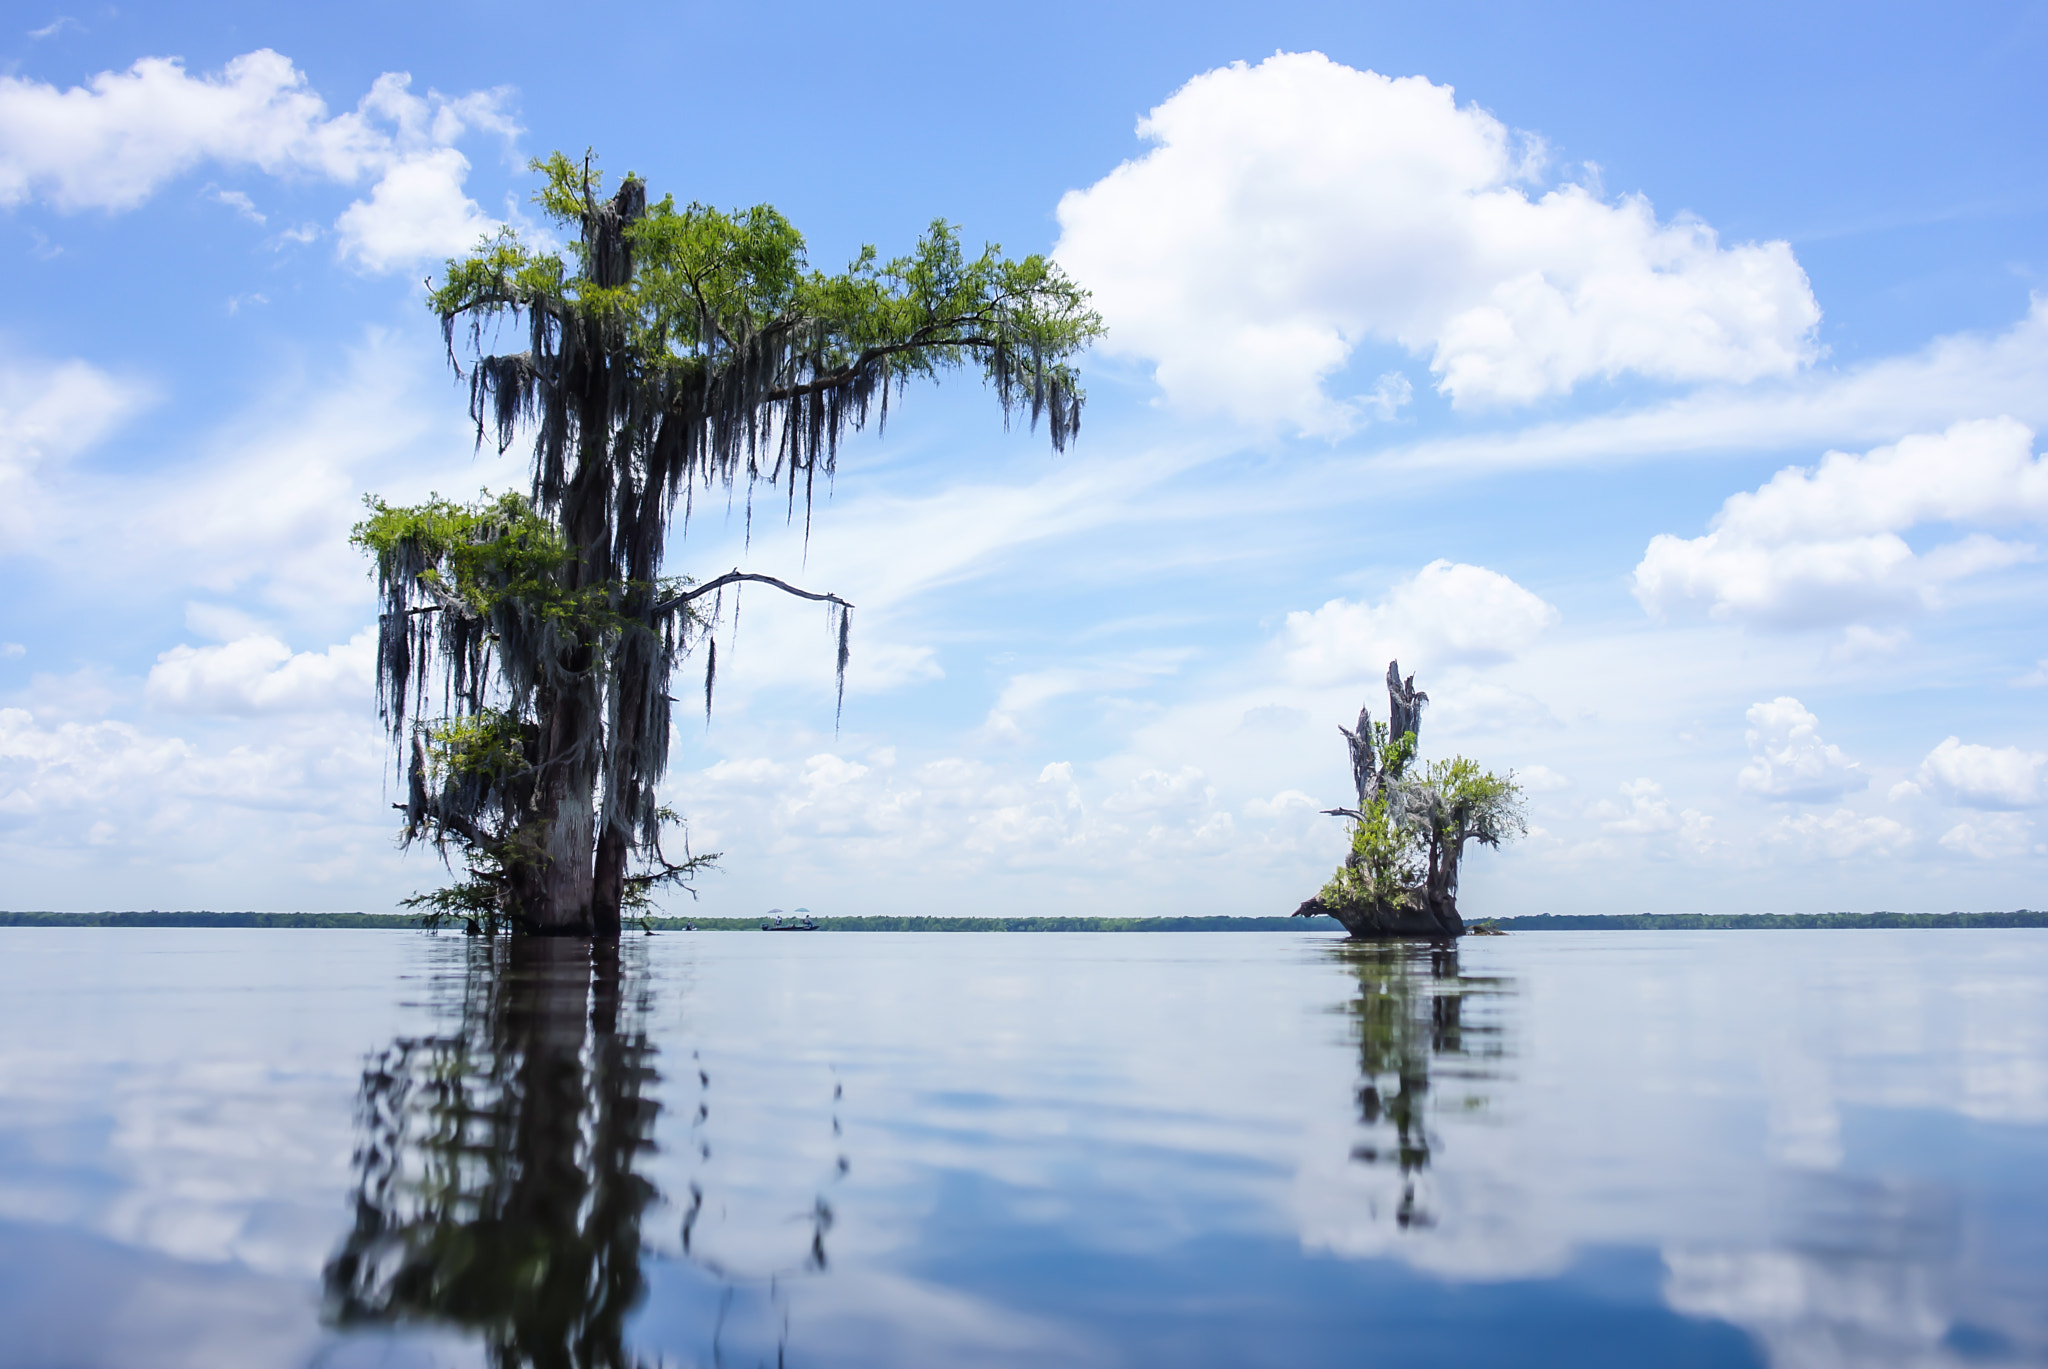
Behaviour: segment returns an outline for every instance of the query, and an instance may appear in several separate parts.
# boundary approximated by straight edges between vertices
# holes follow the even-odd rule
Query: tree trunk
[[[647,740],[666,740],[667,710],[659,696],[661,637],[656,622],[654,586],[659,576],[663,524],[667,511],[660,472],[650,466],[635,491],[627,481],[616,502],[617,540],[625,548],[622,616],[635,625],[625,633],[615,649],[613,680],[615,708],[612,720],[604,828],[598,833],[591,910],[594,935],[605,937],[619,935],[633,831],[647,797],[639,757]]]
[[[548,784],[551,802],[543,807],[544,833],[539,905],[529,914],[527,930],[542,934],[588,936],[592,931],[593,853],[595,829],[594,768],[584,766],[581,756],[571,755],[560,767],[561,775]],[[572,716],[562,719],[564,732],[581,733],[586,746],[594,744],[594,726],[576,727],[586,716],[583,710],[563,710]]]
[[[632,823],[641,808],[642,789],[629,764],[615,763],[610,770],[620,792],[606,794],[606,822],[595,838],[595,862],[590,907],[592,934],[603,938],[620,935]],[[622,643],[614,687],[618,694],[618,706],[610,744],[616,756],[630,757],[641,742],[652,664],[641,660],[645,643]]]
[[[590,675],[594,665],[591,647],[577,650],[581,671],[569,688],[554,690],[544,709],[545,722],[536,790],[534,829],[537,866],[532,883],[534,897],[516,921],[522,930],[544,935],[589,936],[592,932],[593,856],[596,833],[595,799],[602,743],[600,698]]]
[[[601,938],[616,938],[622,930],[622,910],[628,839],[616,829],[608,827],[597,838],[591,904],[592,935]]]
[[[597,928],[593,902],[597,837],[596,797],[604,750],[602,703],[597,676],[607,663],[598,660],[603,644],[588,632],[565,652],[561,664],[573,682],[556,691],[547,725],[539,810],[544,826],[539,900],[526,919],[527,929],[541,934],[590,936]],[[596,324],[586,324],[581,364],[573,369],[566,384],[583,396],[579,427],[582,439],[577,468],[563,496],[560,523],[573,554],[566,588],[572,593],[609,581],[611,480],[606,447],[605,395],[607,362],[603,338]],[[616,931],[617,903],[612,903],[611,921]]]
[[[1456,906],[1456,900],[1463,847],[1468,838],[1462,828],[1433,840],[1431,869],[1426,891],[1426,909],[1445,935],[1454,937],[1464,934],[1464,925]]]

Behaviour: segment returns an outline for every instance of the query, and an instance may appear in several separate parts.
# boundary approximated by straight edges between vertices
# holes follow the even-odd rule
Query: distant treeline
[[[1504,930],[1527,931],[1561,930],[1737,930],[1840,928],[2048,927],[2048,911],[2019,910],[2010,912],[1892,913],[1745,914],[1539,915],[1498,919],[1497,925]]]
[[[1113,918],[1091,917],[1023,917],[1019,918],[872,916],[814,919],[820,930],[858,931],[1079,932],[1298,930],[1340,930],[1330,918],[1246,917]],[[0,912],[0,926],[354,928],[406,929],[419,927],[420,919],[412,914],[149,911],[76,913],[54,912]],[[657,930],[758,930],[764,918],[715,918],[655,917],[645,923]]]
[[[1342,930],[1336,920],[1326,917],[1299,919],[1282,916],[1245,917],[1207,916],[1132,918],[1035,916],[1019,917],[870,916],[866,917],[819,917],[812,919],[820,930],[857,931],[987,932],[1199,932],[1298,930]],[[764,918],[746,919],[720,918],[654,918],[650,924],[657,929],[679,929],[687,925],[703,929],[730,930],[759,929]]]
[[[1617,930],[1745,930],[1827,928],[1901,928],[2048,927],[2048,912],[2020,910],[2011,912],[1756,914],[1539,915],[1492,920],[1502,931]],[[964,917],[872,916],[813,919],[820,930],[959,932],[1133,932],[1340,931],[1331,918],[1197,916],[1138,918],[1072,917]],[[0,911],[0,926],[411,929],[421,925],[411,914],[150,911],[82,913]],[[703,918],[659,917],[647,922],[655,930],[756,930],[762,918]]]
[[[145,910],[141,911],[77,913],[29,911],[21,912],[0,912],[0,926],[283,928],[354,928],[407,929],[419,927],[419,919],[413,914],[235,912]]]

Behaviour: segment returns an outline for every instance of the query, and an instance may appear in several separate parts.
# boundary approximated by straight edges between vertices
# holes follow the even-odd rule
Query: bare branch
[[[835,604],[850,610],[853,605],[839,596],[828,593],[815,593],[798,588],[772,576],[742,572],[736,569],[655,605],[651,611],[654,617],[671,612],[727,585],[745,581],[765,583],[797,597],[813,601]]]

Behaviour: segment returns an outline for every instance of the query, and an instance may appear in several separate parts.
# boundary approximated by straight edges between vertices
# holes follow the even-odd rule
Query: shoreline
[[[2011,912],[1755,914],[1534,915],[1485,919],[1505,932],[1641,930],[1742,930],[2048,927],[2048,911],[2021,910]],[[1342,931],[1332,918],[1198,916],[1141,918],[1079,917],[868,917],[815,917],[818,931],[1016,932],[1133,932]],[[0,927],[139,927],[420,930],[420,919],[410,914],[150,911],[72,913],[39,911],[0,912]],[[760,929],[761,918],[711,918],[655,917],[643,924],[657,931],[744,931]]]

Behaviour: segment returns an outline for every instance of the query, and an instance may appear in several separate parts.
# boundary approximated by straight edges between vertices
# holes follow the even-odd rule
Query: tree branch
[[[889,356],[928,347],[953,346],[989,348],[997,345],[996,339],[980,336],[970,336],[946,340],[923,335],[927,330],[921,330],[920,336],[908,341],[865,349],[855,361],[827,375],[818,377],[806,383],[768,390],[766,397],[767,402],[777,402],[804,397],[847,384],[875,362]]]
[[[425,593],[435,601],[435,605],[460,618],[474,619],[478,616],[464,600],[441,583],[437,576],[431,578],[423,572],[415,581]]]
[[[481,314],[487,316],[501,312],[540,312],[560,323],[569,321],[571,311],[544,295],[531,295],[514,292],[487,291],[479,294],[450,309],[440,312],[444,325],[451,327],[455,319]]]
[[[492,840],[472,821],[459,815],[430,813],[423,815],[423,822],[431,823],[460,837],[474,846],[489,848]],[[393,808],[409,815],[410,809],[404,804],[392,803]]]
[[[654,605],[650,613],[655,616],[670,612],[727,585],[742,582],[758,582],[768,584],[794,596],[813,601],[836,604],[850,610],[853,605],[837,595],[826,593],[816,593],[800,589],[772,576],[735,570]]]

